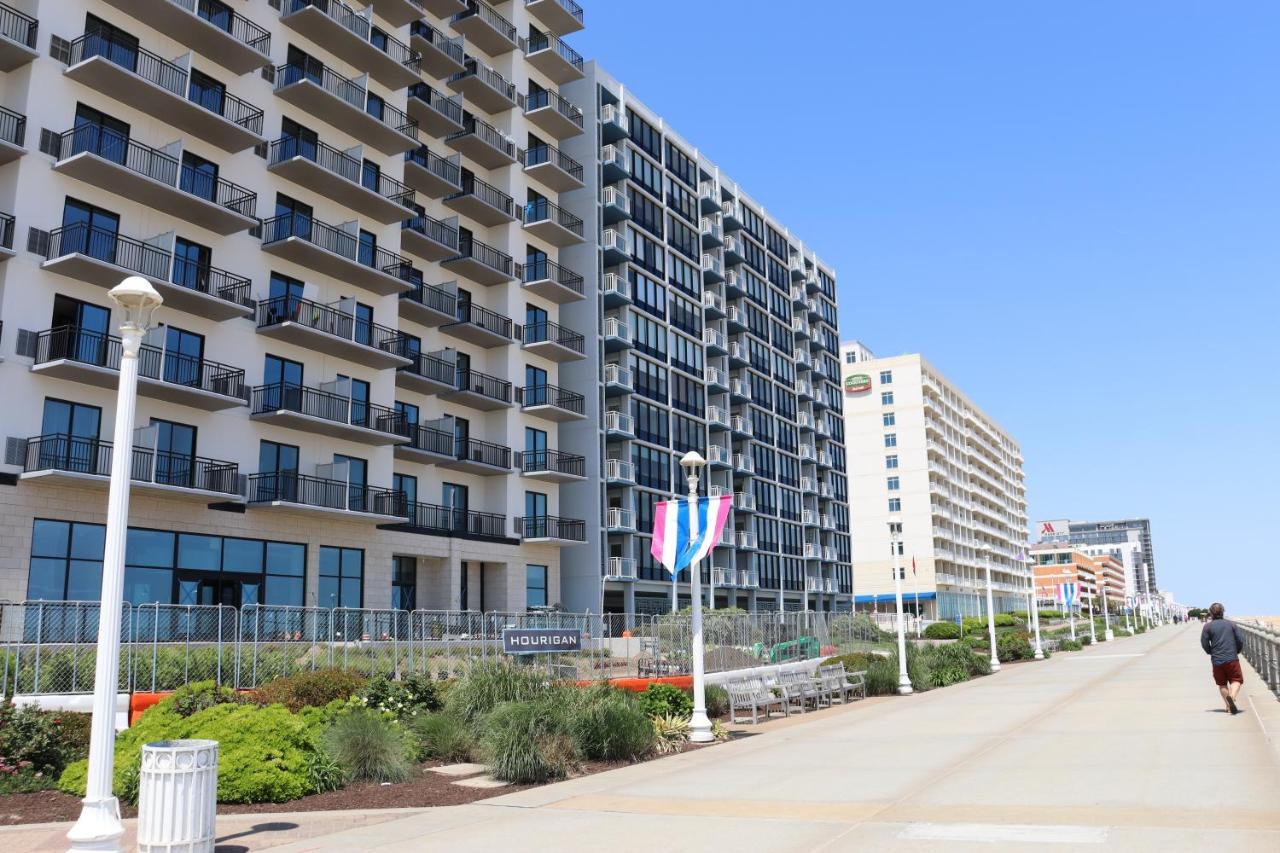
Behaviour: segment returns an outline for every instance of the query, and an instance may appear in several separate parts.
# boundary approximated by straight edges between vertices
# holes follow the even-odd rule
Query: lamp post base
[[[1001,668],[1001,664],[997,659],[993,657],[990,663],[990,670],[992,673],[999,672]]]
[[[714,741],[714,735],[712,731],[712,725],[704,710],[695,709],[690,720],[690,732],[689,741],[695,743],[708,743]]]
[[[900,683],[897,692],[901,695],[912,695],[914,691],[912,685],[909,683]]]
[[[1104,632],[1104,641],[1109,642],[1114,640],[1114,632],[1109,629]]]
[[[1044,660],[1045,656],[1042,648],[1036,647],[1034,654],[1034,660]]]
[[[125,831],[120,818],[118,801],[114,796],[99,800],[84,799],[81,814],[66,836],[70,843],[67,853],[122,853],[121,840]]]

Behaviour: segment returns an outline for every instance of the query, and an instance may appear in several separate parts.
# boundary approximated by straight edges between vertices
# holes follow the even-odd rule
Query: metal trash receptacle
[[[139,783],[138,824],[138,852],[143,853],[211,853],[214,849],[217,794],[218,742],[211,740],[172,740],[149,743],[143,746]]]

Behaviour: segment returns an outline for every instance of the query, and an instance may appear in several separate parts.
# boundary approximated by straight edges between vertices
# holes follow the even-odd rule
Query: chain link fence
[[[691,618],[689,614],[583,614],[556,612],[413,611],[252,605],[239,609],[220,606],[126,604],[121,615],[120,691],[169,691],[192,681],[211,680],[244,690],[296,673],[337,667],[373,677],[424,674],[440,680],[459,676],[478,661],[503,660],[545,669],[552,678],[583,681],[690,674]],[[93,691],[99,608],[98,602],[46,602],[0,603],[0,695],[89,693]],[[704,620],[705,663],[707,673],[890,647],[890,637],[865,616],[797,611],[756,613],[705,611]],[[546,628],[580,633],[581,650],[509,656],[503,652],[503,630]]]

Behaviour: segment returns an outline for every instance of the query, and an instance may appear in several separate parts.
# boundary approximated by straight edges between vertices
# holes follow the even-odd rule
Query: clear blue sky
[[[861,339],[880,355],[920,351],[1018,438],[1025,454],[1030,518],[1151,517],[1160,584],[1190,603],[1221,598],[1231,611],[1280,614],[1280,574],[1270,553],[1280,541],[1280,495],[1277,315],[1280,309],[1280,6],[1277,2],[982,2],[686,0],[583,0],[588,28],[569,39],[587,58],[595,58],[834,265],[839,273],[842,337]]]

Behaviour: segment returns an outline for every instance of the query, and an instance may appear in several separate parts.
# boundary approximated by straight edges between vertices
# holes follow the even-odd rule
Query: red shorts
[[[1216,684],[1221,687],[1226,687],[1230,682],[1243,683],[1243,676],[1239,660],[1238,659],[1219,665],[1213,665],[1213,677]]]

